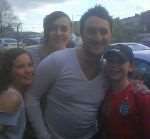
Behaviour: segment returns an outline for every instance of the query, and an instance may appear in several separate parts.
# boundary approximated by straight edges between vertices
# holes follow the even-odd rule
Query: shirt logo
[[[127,116],[129,112],[129,105],[127,101],[124,101],[120,106],[120,110],[119,110],[121,115],[123,116]]]

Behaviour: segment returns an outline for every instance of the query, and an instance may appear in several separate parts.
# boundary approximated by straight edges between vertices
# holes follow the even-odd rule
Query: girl
[[[13,48],[11,49],[6,51],[2,54],[0,62],[0,90],[0,139],[22,139],[23,134],[24,132],[26,120],[25,116],[25,112],[23,99],[23,95],[25,91],[29,88],[32,82],[33,74],[33,65],[31,56],[24,50],[20,48]]]
[[[45,17],[43,21],[44,34],[43,39],[42,45],[38,46],[40,47],[35,47],[30,49],[27,48],[31,54],[32,55],[35,66],[37,66],[40,62],[40,61],[53,52],[58,51],[56,50],[61,50],[68,47],[72,47],[74,46],[69,46],[70,42],[69,44],[70,41],[72,29],[72,24],[71,20],[67,14],[61,11],[55,11]]]

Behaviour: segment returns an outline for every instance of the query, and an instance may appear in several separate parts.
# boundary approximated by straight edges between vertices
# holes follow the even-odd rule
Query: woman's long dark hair
[[[0,93],[5,90],[11,85],[12,81],[12,70],[14,62],[18,56],[20,56],[22,54],[27,53],[30,57],[30,54],[28,52],[21,48],[12,48],[8,50],[6,50],[0,53]]]

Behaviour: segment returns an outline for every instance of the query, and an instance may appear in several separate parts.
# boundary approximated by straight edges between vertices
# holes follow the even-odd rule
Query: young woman
[[[24,132],[26,120],[25,116],[25,112],[23,98],[24,93],[30,86],[32,82],[33,74],[33,64],[31,56],[24,50],[20,48],[13,48],[9,50],[6,50],[2,55],[0,61],[0,139],[22,139],[23,134]]]
[[[67,14],[61,11],[55,11],[45,16],[45,17],[43,21],[44,34],[43,41],[41,46],[27,49],[32,56],[34,63],[35,67],[39,64],[41,60],[42,60],[47,56],[53,52],[64,49],[68,47],[70,47],[69,41],[71,36],[72,27],[72,23],[71,20]],[[27,129],[25,133],[25,139],[35,139],[34,135],[35,135],[31,127],[30,129],[30,124],[27,125],[29,126]],[[45,104],[45,97],[43,97],[41,101],[41,105],[44,110]]]
[[[29,48],[29,52],[31,52],[32,57],[35,65],[38,65],[40,61],[46,57],[48,55],[53,52],[58,51],[56,50],[61,50],[68,47],[73,47],[71,46],[67,46],[69,45],[69,41],[71,37],[72,28],[72,24],[71,20],[67,14],[61,11],[55,11],[45,17],[43,21],[44,35],[42,45],[39,47],[32,48],[31,51]]]
[[[109,89],[107,91],[101,111],[101,117],[99,117],[101,122],[103,123],[101,127],[101,132],[104,139],[149,139],[150,137],[150,107],[149,109],[150,103],[150,92],[149,90],[141,91],[137,91],[133,84],[130,82],[129,77],[132,72],[133,72],[134,68],[134,58],[132,50],[128,47],[127,46],[117,45],[108,50],[104,55],[104,57],[106,60],[105,67],[105,71],[106,77],[108,80],[109,85]]]

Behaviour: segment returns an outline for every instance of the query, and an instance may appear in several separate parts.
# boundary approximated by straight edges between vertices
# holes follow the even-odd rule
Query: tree
[[[122,24],[121,23],[119,18],[115,18],[114,20],[113,18],[112,32],[113,36],[112,34],[113,38],[113,41],[116,42],[123,41],[124,35],[124,28]]]
[[[19,20],[14,14],[12,9],[8,2],[5,0],[0,0],[0,36],[4,36],[7,32],[12,31],[13,31],[15,26]]]
[[[115,18],[113,21],[112,34],[113,32],[113,42],[125,42],[132,41],[136,41],[137,35],[142,32],[142,27],[140,23],[137,25],[136,26],[131,24],[123,24],[119,18]]]

